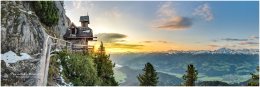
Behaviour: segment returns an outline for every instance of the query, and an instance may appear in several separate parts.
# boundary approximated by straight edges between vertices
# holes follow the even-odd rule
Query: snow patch
[[[55,49],[56,52],[62,51],[59,49]]]
[[[30,15],[32,15],[32,11],[26,11],[22,9],[19,9],[20,11],[26,13]]]
[[[67,83],[65,81],[62,74],[63,68],[61,64],[59,67],[60,71],[60,75],[61,83],[62,83],[66,86],[73,86],[73,84],[71,82]],[[57,84],[60,86],[63,86],[59,84]]]
[[[14,63],[21,60],[30,59],[32,58],[29,54],[25,53],[20,53],[21,56],[19,56],[15,53],[13,51],[9,51],[3,54],[1,54],[1,60],[3,60],[7,63]]]

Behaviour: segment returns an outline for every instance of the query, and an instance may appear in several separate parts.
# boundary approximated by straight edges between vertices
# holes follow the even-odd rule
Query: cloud
[[[163,43],[170,43],[167,41],[160,41],[162,40],[158,41],[158,42]]]
[[[107,15],[106,16],[116,19],[120,19],[118,18],[122,17],[122,13],[119,11],[118,7],[114,7],[103,14]]]
[[[114,48],[129,49],[141,49],[143,45],[139,44],[124,43],[126,42],[125,38],[127,38],[127,35],[116,33],[100,33],[95,36],[97,36],[97,40],[99,41],[103,41],[106,48]]]
[[[228,47],[239,47],[236,45],[231,45]]]
[[[158,14],[159,12],[159,16],[166,16],[171,17],[171,16],[175,15],[175,10],[176,9],[172,8],[171,4],[173,3],[170,2],[166,2],[162,4],[157,12]]]
[[[127,35],[116,33],[100,33],[95,36],[97,36],[97,40],[100,41],[104,42],[105,47],[108,48],[113,48],[111,49],[115,48],[128,49],[140,49],[145,45],[138,44],[126,43],[126,40],[125,40],[127,37]]]
[[[65,6],[66,11],[69,10],[69,11],[78,12],[77,14],[84,15],[86,15],[88,11],[93,11],[95,7],[94,8],[94,3],[90,1],[68,1],[63,3],[65,3],[64,7]],[[68,13],[67,11],[66,13]]]
[[[161,29],[172,30],[176,30],[185,29],[191,27],[192,23],[192,20],[190,18],[177,16],[175,17],[174,17],[164,20],[161,21],[162,25],[161,23],[157,28]]]
[[[210,40],[213,42],[218,42],[218,40]]]
[[[80,25],[79,18],[81,16],[88,15],[86,14],[91,15],[96,11],[96,7],[97,8],[94,3],[95,2],[89,1],[65,1],[64,3],[64,7],[66,15],[67,16],[70,18],[71,22],[72,22],[78,26]]]
[[[203,4],[199,6],[194,10],[193,15],[198,16],[199,16],[207,21],[210,21],[214,19],[214,17],[211,11],[211,10],[210,6],[206,3]]]
[[[76,2],[72,2],[72,4],[75,8],[79,9],[81,7],[81,3],[83,2],[79,1],[74,1]]]
[[[105,43],[119,42],[123,42],[126,40],[121,40],[127,37],[127,35],[116,33],[100,33],[95,36],[99,37],[96,39],[99,41],[103,41]]]
[[[158,41],[144,41],[140,43],[170,43],[167,41],[160,40]]]
[[[157,11],[157,13],[159,17],[159,18],[152,24],[156,26],[154,27],[158,29],[169,30],[180,30],[190,28],[193,23],[192,24],[192,19],[190,18],[177,15],[175,10],[172,6],[172,3],[170,2],[166,2],[162,4]]]
[[[248,39],[243,39],[231,38],[225,38],[220,40],[231,41],[248,41]]]
[[[207,45],[210,47],[221,47],[218,45]]]
[[[105,44],[107,48],[118,48],[131,49],[143,49],[141,48],[145,45],[136,44],[132,44],[120,43],[119,43],[107,43]]]
[[[251,36],[248,38],[255,39],[259,39],[259,36]]]
[[[243,42],[238,43],[241,45],[258,45],[260,43],[256,42],[252,42],[245,41]]]
[[[142,41],[145,43],[152,43],[154,41]]]

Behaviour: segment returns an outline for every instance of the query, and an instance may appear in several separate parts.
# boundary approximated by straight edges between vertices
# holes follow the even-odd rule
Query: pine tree
[[[185,82],[184,85],[189,86],[194,86],[195,84],[196,79],[197,81],[197,77],[198,73],[196,69],[195,71],[195,67],[191,64],[187,66],[187,70],[188,68],[187,72],[186,70],[187,74],[184,74],[183,78]]]
[[[105,50],[105,46],[104,48],[102,41],[99,49],[95,57],[95,61],[97,69],[98,77],[100,77],[102,81],[101,84],[101,85],[106,86],[117,86],[118,84],[115,80],[115,78],[113,76],[114,72],[113,71],[114,64],[112,64],[112,62],[109,58],[111,57],[108,55],[106,55]]]
[[[251,77],[252,76],[247,85],[250,86],[259,86],[259,74],[258,74],[251,73]],[[259,66],[256,68],[257,72],[258,73],[259,73]]]
[[[99,54],[104,55],[106,54],[105,49],[104,45],[103,47],[103,43],[102,40],[99,48],[98,51]]]
[[[137,77],[140,83],[140,86],[156,86],[158,82],[159,77],[157,77],[157,73],[152,64],[148,62],[148,63],[145,64],[145,68],[143,69],[144,73],[141,75],[140,73],[139,76]]]

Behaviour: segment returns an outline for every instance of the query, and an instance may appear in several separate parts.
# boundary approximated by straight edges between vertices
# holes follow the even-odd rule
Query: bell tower
[[[90,24],[89,20],[89,16],[88,15],[86,16],[80,16],[81,27],[88,27],[89,22]]]

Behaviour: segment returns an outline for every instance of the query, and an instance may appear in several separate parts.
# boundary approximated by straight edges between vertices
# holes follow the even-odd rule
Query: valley
[[[120,85],[138,85],[136,76],[140,73],[145,63],[149,62],[153,64],[159,74],[159,78],[165,78],[163,79],[159,79],[162,85],[180,85],[181,83],[182,77],[185,72],[187,64],[194,64],[199,73],[197,82],[206,81],[220,81],[225,82],[229,84],[234,84],[244,82],[251,78],[250,72],[256,72],[256,68],[258,65],[259,57],[258,59],[258,54],[246,51],[244,53],[243,51],[235,53],[237,51],[232,51],[233,53],[229,52],[230,49],[222,50],[220,53],[219,50],[206,52],[202,53],[202,52],[198,53],[192,52],[181,52],[169,53],[163,52],[159,53],[132,53],[112,54],[111,57],[112,61],[120,66],[113,70],[120,71],[125,77],[125,81]]]

